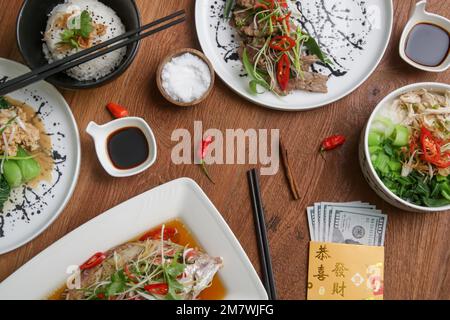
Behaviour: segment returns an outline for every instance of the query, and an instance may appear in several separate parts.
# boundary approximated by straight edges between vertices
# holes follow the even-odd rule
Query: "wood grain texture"
[[[421,81],[450,82],[450,73],[432,74],[415,70],[402,61],[398,54],[398,42],[414,0],[395,0],[395,20],[394,31],[388,51],[375,73],[353,94],[322,109],[303,113],[284,113],[260,108],[237,96],[218,79],[212,95],[197,107],[183,110],[166,103],[156,88],[155,73],[159,62],[174,49],[185,47],[199,48],[194,25],[194,0],[137,0],[144,21],[149,21],[183,8],[188,12],[189,22],[144,41],[135,62],[123,76],[107,86],[94,90],[63,93],[74,113],[81,133],[82,153],[81,175],[74,195],[66,209],[52,226],[36,239],[22,248],[0,257],[0,282],[38,253],[69,232],[110,208],[159,184],[183,176],[191,177],[199,183],[223,215],[257,268],[259,264],[246,172],[251,167],[244,165],[218,165],[210,167],[210,172],[216,181],[216,185],[210,184],[199,168],[193,165],[177,166],[170,161],[172,131],[178,128],[186,128],[192,131],[194,120],[202,120],[205,128],[280,129],[285,144],[294,160],[293,173],[298,179],[301,196],[299,201],[292,201],[283,171],[274,176],[262,177],[262,189],[266,212],[275,274],[279,297],[283,299],[302,299],[306,298],[308,229],[305,208],[312,203],[319,201],[341,201],[362,200],[375,204],[389,215],[386,249],[385,299],[450,299],[450,231],[450,217],[448,213],[434,214],[416,214],[399,211],[378,198],[364,180],[359,168],[357,150],[360,133],[374,107],[387,94],[400,86]],[[102,169],[96,158],[92,141],[84,131],[89,121],[104,123],[112,119],[103,106],[111,100],[126,106],[133,115],[143,117],[152,127],[158,140],[159,156],[156,165],[144,174],[123,180],[110,178]],[[22,62],[15,41],[15,19],[22,1],[0,0],[0,44],[0,56]],[[343,133],[349,138],[344,147],[327,155],[326,163],[317,153],[318,144],[322,138],[335,133]],[[429,0],[429,10],[450,17],[449,1]]]

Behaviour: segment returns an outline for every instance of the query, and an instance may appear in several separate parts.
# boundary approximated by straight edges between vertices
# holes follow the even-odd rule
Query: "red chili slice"
[[[98,293],[97,296],[98,299],[103,300],[106,298],[106,297],[104,293]]]
[[[254,6],[255,10],[256,8],[261,6],[261,5],[265,6],[268,10],[270,8],[272,11],[275,7],[275,1],[283,8],[288,8],[288,5],[286,0],[265,0],[261,1],[261,0]]]
[[[287,54],[283,54],[278,63],[277,70],[277,79],[279,86],[282,91],[286,91],[287,89],[290,77],[290,62],[289,58]]]
[[[277,17],[275,16],[276,15],[272,16],[272,22],[275,26],[278,23],[283,24],[283,21],[285,21],[286,25],[287,33],[290,34],[291,26],[290,22],[291,12],[288,12],[286,15]],[[294,44],[295,46],[295,42],[294,40]]]
[[[268,10],[269,10],[269,7],[266,5],[261,3],[257,3],[254,7],[255,10],[259,9]]]
[[[449,167],[450,167],[450,152],[445,152],[443,158],[441,155],[441,158],[435,161],[431,162],[433,164],[438,168],[441,169],[445,169]]]
[[[422,156],[424,160],[432,164],[441,169],[445,169],[450,167],[450,152],[446,152],[443,154],[441,154],[441,149],[442,141],[434,137],[430,131],[427,128],[423,127],[421,129],[421,138],[422,150],[423,154]]]
[[[284,20],[288,21],[286,22],[290,21],[288,20],[291,16],[292,12],[288,12],[285,16],[278,17],[275,19],[279,22],[282,22]]]
[[[283,8],[288,8],[288,4],[286,0],[278,0],[279,5]]]
[[[144,241],[148,239],[156,240],[160,240],[161,238],[161,232],[162,228],[159,228],[159,229],[151,231],[145,234],[138,240],[143,241]],[[165,227],[163,233],[163,240],[167,240],[172,239],[178,234],[178,230],[175,228]]]
[[[106,255],[104,253],[100,252],[97,253],[93,255],[93,256],[80,266],[80,270],[86,270],[91,269],[99,265],[106,259]]]
[[[135,275],[129,270],[129,266],[127,265],[125,265],[124,268],[124,272],[129,279],[136,283],[137,281],[137,279]]]
[[[168,285],[164,283],[159,283],[161,284],[155,284],[147,285],[143,288],[148,292],[152,294],[161,295],[163,295],[164,296],[168,294]]]
[[[273,49],[278,51],[282,51],[285,52],[291,50],[296,44],[295,40],[288,36],[275,36],[270,42],[269,46]]]
[[[440,144],[435,140],[432,134],[427,128],[423,127],[422,126],[421,133],[421,140],[423,155],[424,160],[431,163],[440,160],[441,156]]]

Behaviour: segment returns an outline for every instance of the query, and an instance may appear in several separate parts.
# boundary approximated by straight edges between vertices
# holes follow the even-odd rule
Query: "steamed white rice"
[[[79,14],[86,9],[91,15],[93,22],[97,24],[102,24],[106,26],[106,32],[101,36],[97,36],[93,39],[95,45],[125,33],[125,26],[114,10],[113,10],[97,0],[66,0],[66,2],[55,7],[50,14],[44,36],[43,52],[50,63],[76,53],[80,50],[74,49],[57,50],[58,44],[61,40],[61,33],[65,30],[54,26],[59,17],[69,13]],[[98,80],[112,73],[121,63],[126,53],[126,48],[122,48],[73,68],[65,72],[70,76],[80,81]]]

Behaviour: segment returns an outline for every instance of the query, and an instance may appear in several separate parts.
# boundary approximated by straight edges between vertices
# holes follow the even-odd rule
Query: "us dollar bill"
[[[311,240],[314,241],[316,241],[314,230],[315,226],[315,218],[314,207],[308,207],[307,210],[307,215],[309,231]]]
[[[324,230],[323,241],[331,241],[332,221],[332,211],[334,207],[349,207],[357,209],[375,210],[377,212],[381,213],[381,211],[376,210],[376,206],[361,202],[354,202],[338,203],[326,202],[322,202],[322,211],[324,212],[323,216],[324,224]]]
[[[314,230],[314,235],[315,241],[320,241],[319,234],[319,225],[321,217],[320,214],[320,203],[315,203],[314,206],[313,217],[314,215],[314,224],[313,222]]]
[[[384,246],[386,226],[387,224],[387,215],[382,214],[377,211],[342,207],[335,207],[332,211],[332,223],[331,242],[337,243],[354,244],[358,244],[372,246]]]

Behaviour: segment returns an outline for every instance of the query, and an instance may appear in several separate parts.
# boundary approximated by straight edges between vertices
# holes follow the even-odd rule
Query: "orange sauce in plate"
[[[178,229],[178,233],[172,241],[180,245],[184,246],[188,246],[194,248],[202,249],[199,245],[192,233],[187,229],[183,222],[177,219],[163,224],[167,227],[174,228]],[[203,300],[223,300],[226,294],[226,289],[217,273],[212,282],[210,287],[206,288],[199,296],[198,299]],[[62,300],[62,295],[67,287],[63,286],[51,294],[48,298],[48,300]],[[159,229],[162,225],[153,228],[137,237],[130,240],[129,242],[137,241],[140,237],[148,232],[153,231]]]

